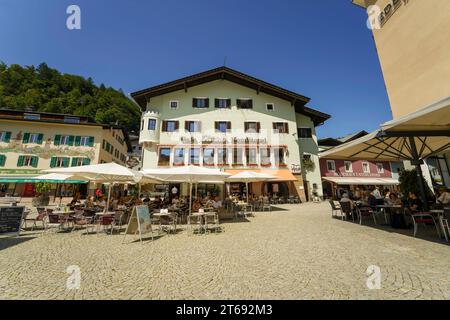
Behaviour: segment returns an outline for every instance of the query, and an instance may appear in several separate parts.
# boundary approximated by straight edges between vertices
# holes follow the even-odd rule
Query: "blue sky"
[[[365,27],[366,17],[364,10],[352,5],[349,0],[175,0],[154,1],[138,0],[109,1],[105,0],[0,0],[0,59],[8,64],[35,65],[44,62],[62,72],[92,77],[95,82],[122,89],[127,93],[223,65],[226,55],[227,66],[312,98],[309,106],[332,115],[332,119],[318,129],[318,137],[341,136],[355,131],[376,129],[379,124],[391,119],[391,112],[375,47],[370,31]],[[70,31],[66,28],[66,9],[72,3],[81,7],[82,29]]]

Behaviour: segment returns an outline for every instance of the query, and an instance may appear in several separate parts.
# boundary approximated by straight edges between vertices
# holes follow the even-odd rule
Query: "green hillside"
[[[0,108],[5,108],[19,110],[28,110],[89,116],[97,122],[107,124],[119,124],[132,131],[139,131],[140,109],[120,91],[100,85],[96,87],[91,78],[86,79],[80,76],[63,74],[56,70],[48,67],[44,62],[37,67],[31,66],[24,67],[14,64],[9,66],[0,62]]]

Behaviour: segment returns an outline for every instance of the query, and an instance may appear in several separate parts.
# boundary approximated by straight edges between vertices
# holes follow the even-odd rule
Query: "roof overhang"
[[[352,0],[352,3],[356,5],[361,7],[366,8],[371,5],[373,5],[375,4],[377,0]]]
[[[390,178],[375,178],[353,177],[323,177],[323,180],[329,181],[335,183],[339,185],[396,185],[400,184],[398,179]]]

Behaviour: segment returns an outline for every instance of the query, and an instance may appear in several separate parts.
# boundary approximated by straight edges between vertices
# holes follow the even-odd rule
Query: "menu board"
[[[20,229],[22,222],[23,215],[25,207],[19,207],[15,206],[13,207],[0,207],[0,235],[15,234],[20,235]]]
[[[144,205],[140,206],[135,206],[126,229],[125,235],[134,235],[139,234],[142,243],[142,235],[148,233],[153,232],[152,228],[150,215],[148,206]],[[153,233],[152,238],[153,240]]]

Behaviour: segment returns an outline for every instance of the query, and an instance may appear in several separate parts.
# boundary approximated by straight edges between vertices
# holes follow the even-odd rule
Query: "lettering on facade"
[[[186,144],[253,144],[255,145],[260,144],[262,145],[267,144],[267,139],[239,138],[235,137],[227,138],[221,138],[215,137],[203,136],[199,138],[193,137],[181,137],[180,139],[181,143]]]
[[[291,172],[294,174],[301,174],[301,166],[297,164],[291,164]]]
[[[374,5],[367,7],[367,12],[369,17],[367,23],[369,29],[381,29],[394,14],[402,5],[402,4],[407,5],[409,2],[409,0],[392,0],[383,8],[378,7],[380,6]]]

